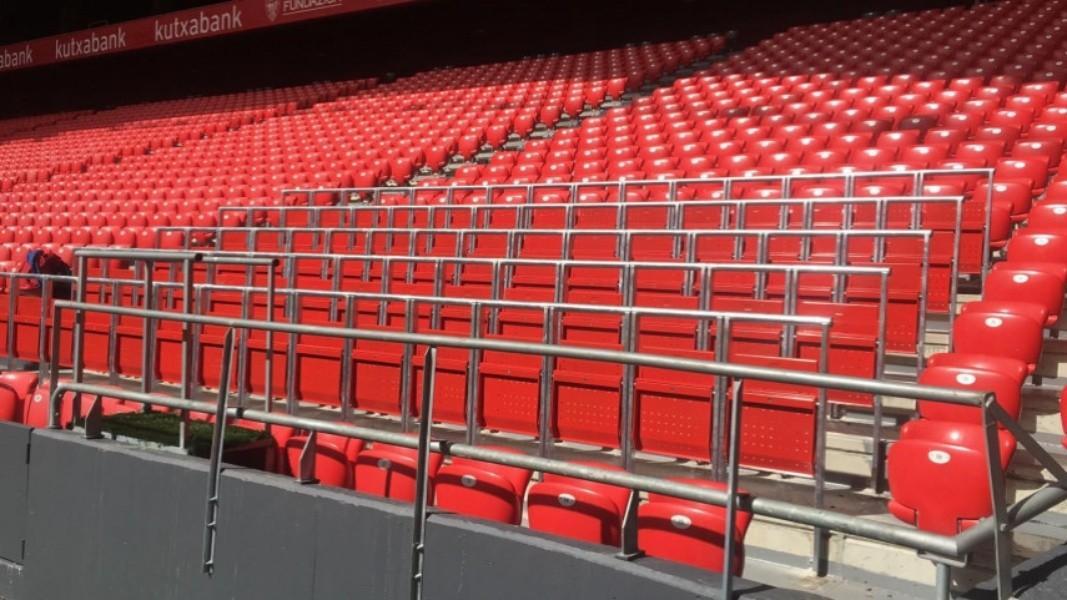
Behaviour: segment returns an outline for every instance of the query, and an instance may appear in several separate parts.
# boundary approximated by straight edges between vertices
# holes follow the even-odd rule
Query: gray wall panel
[[[23,579],[21,565],[0,560],[0,598],[4,598],[10,600],[20,600],[27,597],[22,591]]]
[[[442,600],[507,598],[511,600],[544,600],[549,598],[614,599],[636,599],[677,600],[722,599],[718,592],[721,581],[718,575],[652,558],[624,561],[614,557],[614,549],[571,542],[514,527],[466,520],[452,516],[436,515],[429,521],[426,544],[427,549],[424,600]],[[773,589],[739,579],[735,581],[736,598],[756,599],[815,598],[807,595]]]
[[[31,429],[15,423],[0,422],[0,482],[4,482],[0,486],[0,560],[16,563],[22,563],[22,547],[26,529],[26,500],[28,477],[27,453]]]
[[[86,441],[70,433],[36,430],[32,439],[28,534],[25,574],[28,599],[41,600],[95,597],[123,600],[207,598],[209,591],[219,587],[200,573],[206,468],[204,461],[168,454],[139,451],[117,443],[102,441]]]
[[[109,441],[87,441],[69,432],[37,430],[32,433],[24,568],[0,569],[0,593],[8,600],[102,600],[275,599],[407,599],[409,594],[412,506],[364,497],[350,491],[301,485],[288,478],[240,468],[227,468],[222,475],[215,573],[210,578],[201,571],[207,468],[204,460],[142,450]],[[433,514],[427,531],[425,600],[588,598],[686,600],[716,598],[718,576],[652,559],[625,562],[614,558],[612,549],[567,542],[515,528]],[[799,598],[804,596],[738,582],[738,589],[752,591],[743,598]],[[9,430],[0,429],[0,438],[18,438]]]
[[[230,585],[239,590],[238,598],[259,598],[276,597],[317,599],[350,598],[386,599],[407,597],[412,516],[410,506],[362,497],[352,492],[315,486],[303,486],[293,480],[250,470],[232,469],[225,472],[221,489],[221,510],[217,560],[219,576],[228,576]]]

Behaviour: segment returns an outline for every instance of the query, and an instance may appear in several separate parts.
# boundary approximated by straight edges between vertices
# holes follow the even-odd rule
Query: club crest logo
[[[272,22],[276,20],[279,15],[281,0],[266,0],[265,4],[266,14],[267,18]]]

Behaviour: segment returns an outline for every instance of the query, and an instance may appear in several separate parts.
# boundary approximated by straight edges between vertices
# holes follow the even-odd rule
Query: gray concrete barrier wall
[[[16,563],[22,563],[23,542],[25,538],[26,514],[26,500],[28,480],[28,459],[31,429],[17,424],[0,422],[0,501],[0,560]]]
[[[0,598],[15,599],[25,597],[22,591],[22,581],[23,543],[26,537],[28,478],[29,469],[28,465],[31,429],[17,424],[0,422]]]
[[[482,521],[469,520],[450,515],[436,515],[428,522],[426,543],[429,554],[426,564],[424,600],[453,600],[461,598],[506,598],[510,600],[544,600],[560,598],[647,599],[668,600],[720,599],[720,575],[648,557],[627,561],[616,558],[614,548],[599,548],[534,532]],[[734,598],[769,600],[805,598],[810,596],[775,589],[737,579]]]
[[[205,460],[145,450],[107,440],[87,441],[71,433],[0,426],[0,474],[24,484],[0,489],[0,505],[11,512],[3,516],[0,548],[21,548],[21,537],[26,537],[25,555],[0,570],[0,596],[7,600],[274,599],[408,599],[413,518],[410,505],[364,497],[350,491],[302,485],[290,479],[248,469],[227,468],[222,475],[215,572],[209,575],[202,571],[207,465]],[[516,528],[434,514],[427,529],[425,600],[598,598],[629,599],[716,599],[718,577],[711,574],[649,558],[627,563],[613,557],[611,549],[566,542]],[[796,598],[801,596],[738,581],[745,598]],[[24,452],[27,438],[31,445],[28,471]],[[12,457],[21,448],[21,468]]]

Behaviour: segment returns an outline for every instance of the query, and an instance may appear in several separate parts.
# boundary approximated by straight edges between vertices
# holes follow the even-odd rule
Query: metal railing
[[[816,362],[820,372],[825,372],[831,319],[822,317],[645,307],[613,306],[505,300],[493,300],[372,293],[277,289],[276,296],[292,300],[287,322],[303,323],[300,307],[302,298],[338,299],[345,307],[343,320],[336,324],[349,328],[355,327],[356,302],[371,301],[378,304],[380,317],[387,303],[403,304],[403,331],[418,333],[417,321],[427,320],[429,330],[440,330],[443,309],[450,306],[468,308],[471,319],[469,338],[479,339],[486,335],[499,336],[499,313],[507,308],[541,313],[542,342],[546,344],[568,344],[562,337],[560,319],[565,314],[611,315],[620,317],[620,348],[626,351],[637,351],[640,319],[656,317],[691,320],[699,325],[694,337],[695,351],[712,353],[719,357],[731,356],[730,343],[734,325],[742,323],[783,325],[783,335],[778,352],[781,357],[795,357],[795,343],[788,339],[790,333],[795,336],[797,327],[810,327],[818,331],[819,350]],[[263,288],[236,288],[229,286],[198,284],[196,288],[198,292],[198,306],[206,306],[212,292],[227,292],[240,295],[242,318],[249,318],[247,308],[255,302],[254,295],[264,293]],[[475,418],[480,401],[475,390],[468,387],[465,404],[467,415],[465,436],[470,444],[478,439],[479,429]],[[554,436],[548,429],[551,415],[542,413],[540,436],[540,453],[547,456]],[[401,423],[405,431],[411,429],[409,395],[401,392]],[[351,414],[353,401],[348,386],[342,384],[341,416],[347,419]],[[622,459],[627,466],[633,462],[634,448],[623,440]],[[634,372],[623,374],[623,394],[632,393]],[[410,391],[409,368],[401,366],[401,389]],[[343,370],[348,367],[352,349],[345,346],[341,356]],[[288,365],[295,365],[295,344],[289,343]],[[477,360],[471,357],[469,377],[477,378]],[[428,318],[420,314],[419,307],[430,306]],[[541,367],[547,379],[552,367],[546,364]],[[352,374],[343,372],[341,381],[350,381]],[[290,399],[298,396],[291,387],[287,392]],[[705,324],[713,324],[715,333],[713,337]],[[406,355],[402,365],[409,365],[411,357]],[[482,333],[482,323],[488,323],[486,334]],[[715,405],[721,409],[722,399],[718,398]],[[290,403],[290,413],[295,412],[295,403]],[[243,359],[245,348],[239,348]],[[721,455],[713,450],[712,457]]]
[[[929,229],[936,234],[952,235],[952,263],[960,262],[964,198],[960,196],[897,196],[874,198],[747,199],[734,200],[655,202],[479,204],[360,204],[329,206],[224,206],[219,208],[220,221],[225,227],[227,213],[243,214],[245,227],[309,228],[363,228],[516,229],[597,229],[611,227],[621,230],[661,228],[671,230],[702,229],[746,229],[750,220],[758,220],[757,229],[817,229],[822,228],[857,229]],[[950,207],[953,211],[950,222],[923,213],[926,207]],[[549,226],[535,225],[535,216],[556,213]],[[303,214],[308,218],[306,223],[289,223],[288,215]],[[817,214],[819,209],[841,209],[835,214]],[[899,207],[908,209],[906,216],[890,210]],[[853,214],[867,208],[874,212],[861,216]],[[496,223],[499,214],[507,216],[504,225]],[[606,213],[611,219],[599,218]],[[662,221],[662,226],[649,222]]]
[[[402,283],[412,285],[418,280],[430,283],[429,294],[436,297],[450,296],[445,286],[469,285],[464,279],[464,271],[484,266],[489,272],[485,300],[504,300],[507,290],[519,288],[515,273],[521,268],[549,269],[550,291],[543,299],[558,303],[577,303],[569,297],[567,283],[576,269],[601,269],[615,272],[617,276],[610,286],[618,295],[619,302],[628,306],[642,304],[638,295],[642,290],[640,276],[653,273],[680,273],[677,292],[671,290],[671,299],[685,298],[693,300],[694,309],[711,310],[718,296],[713,282],[716,274],[753,274],[752,300],[763,300],[770,297],[768,278],[776,273],[783,277],[782,297],[784,314],[796,314],[803,295],[800,290],[804,276],[826,275],[833,278],[823,298],[836,303],[845,303],[849,279],[867,277],[876,279],[877,294],[871,303],[877,305],[875,350],[876,358],[875,376],[880,375],[885,362],[886,347],[885,343],[888,303],[889,267],[859,267],[811,264],[795,264],[634,262],[598,260],[554,260],[429,257],[412,257],[400,255],[375,255],[262,252],[246,253],[221,251],[204,253],[209,256],[255,256],[276,258],[279,262],[286,287],[293,289],[317,289],[309,286],[311,281],[324,282],[331,291],[340,292],[356,278],[365,283],[373,284],[371,272],[377,270],[377,292],[384,294],[397,293],[396,288]],[[220,275],[213,270],[204,273],[203,281],[214,284]],[[330,319],[337,319],[337,302],[330,302]],[[403,266],[405,273],[399,277],[393,274],[395,266]],[[919,358],[923,356],[923,341],[920,336],[917,347]],[[349,274],[351,263],[358,266],[358,274]],[[245,272],[245,285],[253,285]],[[735,294],[722,293],[723,297],[739,297]],[[427,267],[420,275],[418,267]]]
[[[684,273],[685,279],[680,283],[679,294],[695,288],[701,296],[700,307],[710,307],[711,280],[700,276],[700,265],[710,265],[721,271],[745,271],[762,272],[755,280],[755,296],[763,298],[766,292],[766,272],[816,272],[859,275],[861,271],[845,272],[832,269],[864,268],[841,265],[844,260],[834,260],[833,265],[791,263],[743,262],[703,262],[695,256],[686,257],[675,263],[663,258],[637,261],[605,258],[570,259],[562,258],[497,258],[462,256],[457,257],[351,253],[315,252],[302,252],[285,248],[277,251],[215,251],[214,255],[271,256],[282,260],[289,288],[303,287],[311,283],[308,278],[331,283],[332,289],[339,290],[348,276],[347,264],[358,263],[362,265],[359,277],[365,282],[370,282],[371,265],[382,265],[381,273],[392,273],[387,277],[382,276],[383,286],[393,279],[392,265],[405,265],[404,283],[413,283],[415,270],[420,265],[430,266],[442,276],[432,280],[438,284],[433,295],[442,296],[445,282],[450,278],[452,285],[461,285],[463,270],[481,267],[492,269],[494,298],[499,298],[499,290],[510,287],[516,269],[554,269],[552,285],[556,287],[555,301],[564,302],[563,285],[572,269],[579,268],[617,270],[621,279],[626,272],[643,271],[672,271]],[[914,265],[919,271],[918,290],[908,290],[905,294],[915,294],[915,327],[919,334],[912,342],[902,342],[916,352],[922,369],[928,308],[926,292],[929,271],[925,265]],[[845,301],[846,277],[835,277],[829,292],[831,300],[841,302]],[[619,290],[624,300],[631,303],[635,301],[634,279],[619,282]],[[929,233],[911,232],[905,236],[923,240],[924,256],[929,254]],[[306,265],[315,262],[319,265],[316,273],[304,270]],[[887,297],[888,279],[882,282],[881,297]],[[878,340],[879,347],[885,346],[885,336]],[[298,282],[297,272],[307,276]],[[450,271],[435,266],[440,264],[449,267]],[[878,330],[885,333],[885,326]],[[503,273],[497,271],[503,265]],[[263,230],[242,230],[248,232]]]
[[[220,215],[231,212],[245,216],[245,226],[272,213],[279,215],[278,224],[267,223],[262,227],[273,231],[308,230],[313,232],[309,244],[315,246],[323,242],[318,230],[382,230],[387,232],[384,247],[391,247],[395,230],[408,229],[422,232],[431,229],[468,231],[474,229],[507,230],[596,230],[612,226],[621,231],[646,231],[659,226],[646,223],[648,213],[659,211],[664,221],[663,229],[674,231],[717,229],[726,230],[745,230],[752,211],[778,212],[774,220],[762,213],[756,230],[819,229],[816,213],[819,208],[838,207],[842,210],[829,218],[827,225],[844,230],[930,229],[933,245],[940,235],[951,235],[950,254],[942,260],[949,268],[948,314],[951,320],[956,311],[954,303],[960,273],[964,198],[959,196],[910,197],[836,198],[653,202],[500,204],[459,205],[455,204],[395,205],[366,204],[325,206],[219,207]],[[924,214],[923,208],[940,206],[952,208],[951,222],[940,228],[932,226],[939,221]],[[562,212],[562,219],[554,219],[553,227],[533,227],[534,216],[547,211]],[[610,222],[602,218],[579,228],[578,215],[589,221],[591,213],[603,211],[614,214]],[[308,223],[289,226],[287,215],[302,212],[309,214]],[[861,226],[855,225],[853,209],[872,208],[875,214],[865,216]],[[885,255],[886,239],[875,239],[874,259]],[[292,252],[295,233],[283,233],[281,243]],[[674,239],[672,254],[679,258],[684,243],[693,241]],[[504,226],[495,225],[494,217],[501,213],[512,216]],[[632,212],[646,216],[639,225],[628,217]],[[687,214],[702,213],[698,223],[687,222]],[[909,209],[907,216],[890,212],[896,207]],[[369,237],[365,242],[366,247],[374,247],[376,239]],[[811,241],[804,240],[803,249],[810,253]],[[256,239],[248,238],[247,247],[253,247]],[[735,257],[742,252],[742,244],[737,244]],[[457,224],[457,215],[463,215],[467,218]],[[327,224],[323,215],[332,215]],[[216,239],[216,247],[226,245]],[[626,251],[620,244],[617,253]],[[423,217],[421,224],[416,218],[417,214]]]
[[[320,194],[335,195],[344,203],[366,203],[381,204],[384,196],[394,199],[406,198],[409,204],[415,204],[417,195],[436,196],[447,205],[455,202],[457,195],[483,194],[487,201],[505,192],[517,192],[511,202],[538,203],[538,194],[548,192],[564,193],[575,202],[582,192],[609,191],[626,200],[630,190],[654,190],[667,202],[687,203],[693,200],[735,200],[734,192],[747,186],[778,186],[780,196],[784,199],[796,198],[798,184],[840,185],[842,197],[853,198],[858,185],[866,183],[882,184],[892,181],[910,186],[914,196],[923,196],[925,185],[938,179],[957,178],[982,180],[987,184],[985,197],[977,200],[983,207],[985,217],[982,236],[982,277],[988,271],[990,264],[990,229],[992,214],[992,186],[994,170],[990,168],[969,168],[965,169],[929,169],[882,171],[848,171],[830,173],[793,174],[695,178],[534,183],[505,183],[495,184],[391,187],[307,188],[284,190],[281,195],[303,197],[310,206],[314,196]],[[683,197],[680,191],[693,189],[693,198]],[[721,197],[715,199],[716,191]]]
[[[207,257],[199,253],[95,248],[82,248],[75,251],[76,273],[74,290],[76,300],[85,302],[88,283],[88,261],[93,259],[102,260],[106,265],[112,260],[132,261],[143,278],[141,283],[145,310],[155,310],[154,292],[156,264],[180,265],[183,276],[183,295],[182,312],[190,315],[194,309],[192,295],[193,278],[192,271],[194,262],[212,265],[240,265],[249,269],[266,268],[268,276],[268,296],[273,301],[273,284],[277,260],[265,257],[216,256]],[[154,356],[156,321],[146,317],[143,321],[143,345],[141,391],[146,394],[152,394],[154,381],[151,375]],[[188,323],[181,331],[182,347],[181,362],[182,394],[189,398],[193,392],[191,384],[195,361],[192,353],[194,333]],[[42,288],[42,311],[47,311],[50,293],[57,278],[51,277]],[[188,413],[182,412],[178,443],[184,448],[186,444]],[[84,351],[84,335],[74,335],[72,354],[80,357]],[[59,346],[60,320],[53,320],[52,357]],[[73,329],[85,333],[84,313],[76,313]],[[83,362],[74,360],[73,368],[75,380],[81,381]],[[109,343],[108,360],[114,365],[114,346]],[[45,348],[43,341],[46,320],[42,318],[40,332],[42,337],[41,350]],[[40,362],[42,370],[45,364],[54,365],[54,360]],[[270,371],[271,354],[268,350],[267,365]],[[10,344],[12,332],[9,322],[8,333]],[[268,343],[274,333],[267,332]],[[14,309],[14,299],[9,306]],[[9,345],[9,352],[13,352],[13,347]]]
[[[666,229],[706,228],[710,225],[725,229],[745,228],[752,212],[760,212],[759,227],[776,226],[782,228],[812,229],[821,224],[846,229],[884,229],[891,221],[898,226],[903,221],[912,229],[935,228],[923,225],[931,218],[921,210],[927,206],[948,206],[954,209],[951,223],[936,230],[952,232],[958,237],[962,229],[963,196],[884,196],[886,197],[753,199],[585,203],[575,202],[560,203],[548,202],[509,204],[464,204],[442,203],[414,204],[374,204],[368,203],[316,206],[289,205],[279,206],[219,206],[220,223],[225,226],[228,213],[242,215],[243,226],[330,228],[374,227],[395,228],[401,227],[486,228],[500,227],[498,215],[503,214],[507,220],[503,228],[529,229],[539,227],[535,222],[537,215],[550,214],[553,227],[576,229],[583,225],[580,221],[595,221],[596,229],[610,224],[619,229],[646,228],[649,222],[661,222]],[[890,209],[903,206],[909,209],[907,215],[890,214]],[[307,219],[301,223],[290,223],[290,215],[303,215]],[[834,214],[817,214],[819,209],[843,209]],[[873,210],[873,214],[860,216],[855,214],[865,208]],[[776,209],[776,219],[769,219],[767,213]]]
[[[636,549],[636,492],[655,492],[726,507],[726,524],[723,593],[728,598],[731,591],[736,511],[741,508],[759,515],[917,549],[937,565],[939,597],[946,597],[951,566],[989,540],[994,542],[999,598],[1006,599],[1011,595],[1011,565],[1007,536],[1013,528],[1067,498],[1067,474],[1043,448],[997,404],[993,394],[866,379],[790,371],[649,354],[510,341],[268,322],[89,304],[82,300],[54,302],[53,323],[61,323],[63,310],[75,313],[75,333],[73,382],[60,384],[58,366],[54,361],[50,374],[50,425],[58,428],[64,393],[98,395],[89,408],[86,434],[95,434],[101,412],[100,395],[187,410],[224,413],[248,420],[399,445],[419,449],[418,490],[413,508],[416,520],[412,551],[421,558],[427,514],[428,456],[432,452],[625,486],[633,491],[631,505],[623,522],[622,555],[632,555]],[[725,377],[733,381],[726,492],[691,485],[569,463],[544,457],[524,456],[476,446],[434,440],[432,429],[436,354],[439,347],[570,358],[658,368]],[[981,408],[994,514],[958,536],[937,535],[907,527],[771,499],[738,493],[741,388],[748,379],[940,402]],[[239,330],[378,341],[426,347],[418,441],[401,434],[273,412],[226,408],[224,391],[216,403],[200,402],[185,396],[178,398],[85,384],[80,366],[84,356],[83,331],[84,315],[91,312],[181,323],[184,329],[195,323]],[[1057,480],[1010,507],[1006,505],[1005,484],[999,464],[998,424],[1008,429]],[[412,586],[417,593],[422,560],[413,563]],[[59,348],[58,328],[53,329],[52,349]],[[217,481],[219,465],[213,460],[211,476]],[[205,531],[215,531],[209,514]],[[224,419],[216,419],[215,428],[224,426]],[[232,352],[233,337],[229,335],[228,352]],[[209,485],[209,503],[216,500]],[[219,381],[229,381],[229,374],[224,372]],[[224,360],[224,371],[229,371],[229,360]]]
[[[588,304],[571,300],[564,284],[572,270],[583,268],[618,270],[617,282],[611,286],[619,295],[620,305],[643,305],[636,300],[641,275],[660,272],[680,273],[678,294],[691,301],[692,306],[676,306],[707,311],[712,309],[719,295],[712,282],[717,274],[749,274],[753,275],[752,300],[762,300],[770,297],[767,277],[782,275],[782,315],[796,315],[803,295],[798,288],[805,276],[825,275],[833,278],[825,295],[811,297],[844,303],[849,278],[869,277],[878,281],[873,286],[879,290],[872,303],[877,306],[875,350],[876,367],[873,376],[881,375],[886,351],[884,343],[889,269],[885,267],[847,267],[814,264],[772,265],[745,263],[674,263],[666,262],[632,263],[615,261],[502,259],[309,254],[215,252],[198,252],[213,260],[194,264],[191,274],[195,281],[208,284],[231,281],[226,264],[236,265],[244,287],[269,285],[269,277],[257,277],[241,261],[247,258],[276,260],[275,287],[282,285],[294,292],[328,289],[339,294],[346,285],[346,264],[360,263],[359,279],[371,283],[369,265],[376,266],[380,274],[393,272],[396,265],[404,265],[406,273],[401,277],[380,277],[373,290],[363,289],[362,293],[419,295],[451,299],[445,284],[461,285],[464,269],[486,267],[489,272],[485,295],[464,297],[494,301],[507,300],[505,292],[512,287],[515,269],[526,266],[552,269],[550,293],[536,300],[564,304]],[[8,293],[8,315],[15,315],[22,293],[17,282],[25,280],[64,281],[77,285],[79,277],[0,272],[0,279]],[[107,288],[136,285],[138,280],[109,278],[105,262],[104,276],[87,277],[86,281],[95,285],[101,302],[105,301]],[[425,266],[432,276],[432,286],[419,294],[397,289],[401,283],[412,284],[419,266]],[[328,320],[337,320],[340,305],[336,295],[330,299]],[[325,288],[306,286],[308,276],[326,284]],[[41,303],[40,322],[48,322],[47,303]],[[175,285],[169,285],[167,299],[173,309]],[[14,348],[13,331],[8,330],[7,348]],[[180,280],[172,273],[162,279],[171,284]],[[723,297],[740,298],[737,294],[724,292]],[[137,303],[137,296],[131,293],[131,303]],[[110,294],[117,299],[118,292],[117,287]],[[156,286],[163,285],[157,275]],[[52,296],[45,290],[45,300]],[[307,266],[316,263],[309,272]]]
[[[889,268],[882,267],[840,267],[828,265],[759,265],[743,263],[697,263],[681,265],[674,263],[646,263],[636,264],[595,261],[554,261],[550,265],[555,271],[551,302],[557,305],[584,306],[568,299],[563,284],[569,270],[590,266],[619,268],[618,289],[622,306],[635,306],[640,274],[670,271],[685,273],[688,287],[699,288],[692,309],[710,312],[717,296],[711,283],[717,274],[752,274],[756,280],[753,294],[757,300],[767,297],[766,277],[777,274],[783,277],[781,315],[775,314],[767,318],[783,323],[781,350],[786,356],[796,351],[796,318],[801,300],[800,285],[806,275],[827,275],[833,277],[832,302],[845,302],[846,281],[852,277],[872,277],[878,280],[877,317],[871,321],[874,361],[871,376],[880,377],[884,370]],[[325,265],[331,262],[334,274],[343,273],[345,263],[375,261],[380,264],[382,273],[390,273],[394,264],[406,265],[409,280],[413,273],[412,265],[430,266],[434,275],[432,288],[420,292],[425,298],[443,298],[442,302],[462,303],[473,302],[470,298],[448,298],[444,287],[446,267],[455,267],[453,274],[458,280],[462,267],[486,266],[490,268],[492,281],[484,297],[479,299],[484,305],[523,306],[524,302],[504,299],[513,268],[532,265],[543,267],[545,263],[523,259],[466,259],[390,256],[238,254],[240,253],[198,253],[206,259],[204,277],[207,286],[215,282],[218,269],[237,269],[244,282],[240,288],[228,285],[215,288],[244,294],[240,314],[247,319],[251,314],[254,272],[245,259],[272,260],[280,265],[286,293],[278,296],[285,304],[284,313],[291,322],[302,322],[300,299],[303,295],[322,297],[329,301],[327,320],[337,321],[347,299],[363,297],[376,298],[397,297],[393,278],[383,276],[376,290],[353,294],[340,291],[345,286],[342,276],[330,277],[332,292],[303,289],[300,285],[297,265],[310,258]],[[868,402],[873,409],[871,478],[876,488],[881,489],[885,449],[882,430],[882,400],[875,396]],[[132,287],[131,303],[136,304],[137,281],[89,277],[86,282],[96,286],[100,301],[121,305],[122,287]],[[119,347],[119,323],[114,319],[107,331],[108,373],[116,373],[115,356]],[[16,281],[37,276],[25,274],[0,274],[9,278],[9,315],[15,315],[19,296]],[[289,366],[287,396],[292,406],[296,395],[292,387],[295,378],[293,349],[290,345],[286,359]],[[157,283],[167,293],[166,304],[176,309],[174,291],[187,283]],[[248,369],[245,359],[247,352],[243,340],[238,360],[238,380],[245,381]],[[39,329],[38,364],[45,365],[45,327]],[[48,323],[48,302],[39,305],[41,323]],[[275,370],[266,369],[265,390],[274,390],[271,380]],[[201,337],[194,334],[192,353],[199,357]],[[386,325],[387,315],[381,302],[378,318],[378,325]],[[8,349],[14,349],[14,329],[8,327]],[[77,285],[77,277],[41,276],[53,280],[67,279]],[[191,364],[193,382],[198,379],[199,362]],[[239,387],[239,406],[244,406],[246,388]],[[266,393],[266,403],[272,407],[274,394]],[[536,307],[544,306],[548,298],[537,298]],[[408,410],[403,410],[404,427],[408,427]],[[270,360],[274,355],[273,345],[266,349]],[[105,273],[111,261],[102,261]],[[195,306],[207,306],[202,297]],[[143,377],[149,379],[155,375],[149,370]],[[492,322],[497,312],[492,309],[489,316]],[[846,402],[845,398],[830,398],[835,402]],[[201,272],[193,268],[187,275]],[[363,268],[362,275],[367,276],[369,269]],[[405,298],[417,297],[408,292]],[[147,330],[143,338],[151,339]],[[153,297],[154,306],[161,303]],[[272,310],[269,318],[276,318]]]
[[[564,313],[615,315],[621,317],[622,350],[633,351],[638,347],[635,337],[641,317],[684,318],[696,322],[695,351],[712,351],[717,356],[730,356],[731,333],[735,323],[764,323],[784,326],[779,354],[788,358],[796,352],[795,337],[798,326],[818,329],[819,347],[816,368],[826,373],[830,319],[823,317],[644,307],[634,307],[461,298],[448,298],[380,293],[337,292],[320,290],[273,289],[199,283],[189,288],[182,282],[156,282],[151,297],[145,294],[146,306],[176,306],[172,291],[183,290],[181,308],[188,314],[190,305],[184,293],[193,292],[192,312],[203,315],[219,299],[211,297],[212,291],[240,297],[240,317],[248,319],[256,306],[256,295],[263,296],[267,314],[274,298],[286,303],[285,317],[292,323],[303,323],[301,298],[326,298],[344,305],[344,328],[354,327],[355,303],[368,300],[379,302],[378,325],[385,325],[385,306],[390,303],[404,303],[404,331],[415,332],[421,306],[430,305],[429,328],[440,329],[442,309],[447,306],[467,306],[472,319],[471,338],[482,338],[481,315],[487,311],[486,322],[494,323],[502,309],[534,310],[542,314],[543,344],[562,344],[560,318]],[[814,506],[823,506],[825,483],[825,452],[828,415],[825,390],[820,390],[815,404],[813,437],[816,445],[811,473],[802,474],[814,478]],[[721,447],[728,382],[720,379],[714,390],[712,414],[714,418],[709,459],[717,478],[725,471],[725,457]],[[136,292],[143,287],[143,281],[126,279],[86,278],[86,288],[97,287],[102,300],[109,297],[112,306],[122,306],[128,289],[131,303],[137,303]],[[406,346],[400,369],[401,421],[403,431],[411,430],[412,355]],[[341,417],[346,421],[352,416],[352,344],[346,343],[341,353]],[[547,457],[555,439],[550,428],[553,418],[547,386],[541,387],[539,453]],[[477,388],[468,383],[465,403],[467,416],[465,438],[468,443],[478,443],[480,428],[475,418],[480,405]],[[296,341],[287,344],[287,413],[297,414]],[[114,359],[118,346],[119,325],[114,315],[108,331],[108,375],[112,384],[118,383],[119,371]],[[236,379],[244,383],[250,370],[247,335],[237,338]],[[260,257],[258,261],[243,261],[234,256],[224,261],[207,254],[197,258],[209,265],[236,265],[246,268],[276,264],[273,258]],[[142,343],[142,371],[136,374],[151,390],[155,369],[144,371],[157,347]],[[623,409],[634,404],[635,371],[626,369],[622,379]],[[186,397],[197,391],[197,364],[189,372],[183,369],[180,384]],[[630,469],[636,457],[632,439],[620,436],[622,464]],[[266,411],[273,411],[272,372],[267,370],[263,398]],[[56,281],[78,282],[73,276],[43,276],[42,288],[50,289]],[[201,356],[202,332],[193,328],[191,356]],[[824,536],[816,536],[812,561],[818,561],[825,555]],[[41,380],[45,380],[48,363],[57,360],[40,347]],[[478,359],[471,352],[468,382],[477,380]],[[247,406],[246,388],[240,386],[236,406],[241,410]],[[547,358],[542,366],[542,381],[550,381],[553,368]],[[873,463],[872,478],[880,481],[882,464],[877,458]],[[876,427],[872,435],[876,449],[882,447],[880,427]],[[30,274],[10,274],[13,280],[38,277]],[[707,325],[713,324],[716,335],[713,347]],[[775,472],[773,467],[746,465],[750,468]],[[621,422],[633,422],[633,415],[622,414]],[[858,268],[850,270],[865,273],[878,270]],[[48,311],[48,302],[41,302],[41,313]],[[796,469],[778,472],[801,475]],[[168,291],[169,303],[160,297]],[[62,324],[53,321],[52,326],[58,330]],[[180,437],[178,444],[184,448],[184,437]],[[40,327],[40,334],[43,339],[46,327]],[[229,382],[219,382],[225,390]]]
[[[640,263],[678,260],[678,264],[712,261],[766,264],[798,264],[811,260],[813,240],[826,239],[833,241],[833,256],[825,256],[828,264],[847,266],[858,261],[863,264],[912,265],[919,269],[917,297],[923,308],[921,315],[924,326],[928,297],[932,232],[925,230],[699,230],[678,231],[660,230],[501,230],[471,229],[455,230],[420,229],[189,228],[159,228],[163,231],[202,232],[213,236],[214,250],[259,253],[327,252],[340,255],[336,248],[350,249],[360,243],[353,253],[368,254],[380,247],[395,248],[394,236],[406,241],[403,248],[397,248],[397,256],[474,258],[480,252],[493,255],[484,258],[535,258],[541,260],[567,260],[575,258],[577,243],[583,240],[606,241],[595,245],[595,251],[583,251],[578,254],[595,254],[583,259]],[[911,240],[921,244],[921,251],[892,257],[902,262],[886,262],[888,255],[878,242],[892,239]],[[775,257],[772,240],[798,240],[800,247],[794,259]],[[670,248],[641,252],[642,258],[635,254],[633,245],[644,240],[668,240]],[[729,249],[720,249],[715,256],[705,256],[699,247],[704,240],[728,240]],[[850,251],[849,242],[857,239],[874,241],[866,254],[869,258],[859,259]],[[953,312],[955,281],[951,275],[944,291],[949,315]],[[546,239],[553,245],[548,249],[524,250],[524,245],[538,239]],[[228,234],[242,236],[244,241],[233,248],[222,238]],[[478,248],[478,239],[499,241],[486,250]],[[192,236],[183,239],[187,250],[205,250],[193,245]],[[310,247],[298,247],[296,240],[305,236]],[[434,248],[438,240],[445,240],[442,247]],[[954,275],[956,265],[946,265]],[[270,239],[262,244],[256,239]]]

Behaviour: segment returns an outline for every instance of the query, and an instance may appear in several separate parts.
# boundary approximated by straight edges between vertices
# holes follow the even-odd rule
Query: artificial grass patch
[[[136,439],[167,446],[177,446],[179,442],[180,415],[176,413],[152,412],[148,413],[133,412],[105,416],[102,421],[102,430],[110,435]],[[196,456],[209,456],[211,447],[213,424],[201,421],[189,421],[186,438],[189,453]],[[230,425],[226,427],[224,438],[224,450],[238,449],[271,439],[268,433]]]

